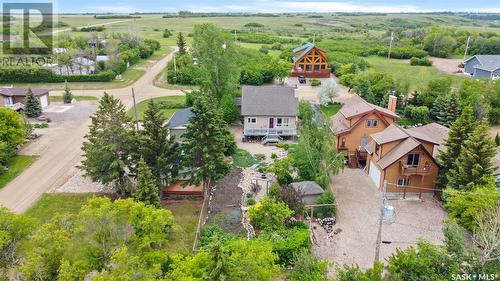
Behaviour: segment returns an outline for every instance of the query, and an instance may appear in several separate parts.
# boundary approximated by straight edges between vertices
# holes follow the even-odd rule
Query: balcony
[[[277,128],[272,129],[266,128],[245,128],[244,131],[244,135],[247,136],[264,136],[268,135],[289,136],[296,136],[297,132],[296,128],[279,127]]]
[[[318,70],[312,71],[307,71],[297,68],[292,68],[291,75],[293,77],[304,76],[308,78],[329,78],[331,74],[331,70],[329,69]]]
[[[401,173],[404,175],[426,175],[430,173],[430,165],[408,165],[401,161],[400,164],[401,169]]]

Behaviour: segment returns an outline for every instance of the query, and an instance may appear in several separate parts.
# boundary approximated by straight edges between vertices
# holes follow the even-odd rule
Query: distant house
[[[242,90],[241,113],[244,119],[244,130],[243,134],[245,139],[253,137],[262,138],[264,144],[276,142],[281,138],[288,138],[297,136],[297,129],[298,99],[295,93],[295,88],[284,86],[243,86]]]
[[[0,106],[3,106],[11,108],[17,111],[24,108],[24,105],[28,91],[28,88],[4,87],[0,87]],[[39,100],[42,107],[43,108],[47,107],[50,103],[49,98],[49,91],[45,89],[32,89],[32,91]]]
[[[329,78],[331,74],[325,52],[317,47],[312,43],[308,43],[304,45],[294,49],[294,55],[292,59],[293,60],[293,64],[291,76],[295,77],[300,76],[305,76],[311,78]]]
[[[500,55],[475,55],[464,62],[464,72],[476,78],[485,78],[496,79],[500,78]]]
[[[176,141],[182,141],[181,137],[186,131],[189,120],[194,114],[191,109],[192,108],[188,108],[177,111],[171,117],[168,122],[168,127],[170,132],[170,136],[176,139]]]
[[[60,75],[89,75],[95,73],[96,70],[95,61],[88,58],[82,57],[77,57],[72,60],[72,65],[70,66],[61,65],[56,63],[54,64],[49,64],[43,65],[52,70],[55,74]]]
[[[395,112],[396,110],[397,98],[394,96],[390,96],[388,106],[388,108],[383,108],[369,103],[357,95],[353,95],[335,115],[331,117],[330,122],[331,129],[335,134],[337,138],[337,150],[347,152],[348,156],[348,163],[351,168],[355,168],[366,164],[367,156],[366,151],[364,147],[368,144],[370,135],[384,130],[400,118]]]
[[[316,182],[310,181],[303,181],[305,182],[301,182],[291,183],[290,186],[292,188],[296,191],[301,194],[301,196],[303,203],[307,205],[311,205],[316,204],[317,201],[320,195],[321,196],[324,192],[324,191]]]
[[[433,192],[436,186],[435,182],[439,172],[439,167],[435,159],[437,154],[436,152],[442,144],[448,133],[448,129],[436,123],[432,123],[421,127],[405,129],[393,124],[383,131],[370,136],[370,141],[366,148],[369,155],[367,166],[369,176],[381,191],[384,187],[384,181],[388,181],[386,192],[413,192],[417,193],[426,192]]]

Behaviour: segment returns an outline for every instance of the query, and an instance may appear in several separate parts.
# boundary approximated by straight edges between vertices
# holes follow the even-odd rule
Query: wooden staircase
[[[358,155],[357,151],[353,150],[355,151],[349,151],[348,154],[348,164],[350,168],[358,168],[359,162]]]
[[[281,137],[279,135],[275,134],[269,134],[262,138],[261,143],[263,145],[269,145],[267,144],[273,145],[277,145],[281,139]]]

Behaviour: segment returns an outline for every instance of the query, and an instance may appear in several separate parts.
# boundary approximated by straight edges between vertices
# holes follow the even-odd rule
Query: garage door
[[[371,179],[372,179],[378,189],[380,186],[381,173],[380,171],[374,162],[371,161],[370,164],[369,175]]]
[[[46,95],[42,96],[41,95],[40,100],[42,108],[44,108],[48,106],[48,96]]]

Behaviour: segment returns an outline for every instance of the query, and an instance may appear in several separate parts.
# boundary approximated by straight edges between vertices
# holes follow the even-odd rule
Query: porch
[[[290,128],[282,127],[280,128],[245,128],[244,130],[244,134],[245,138],[247,136],[262,137],[270,135],[276,135],[284,137],[290,137],[297,136],[297,129],[295,128]]]

